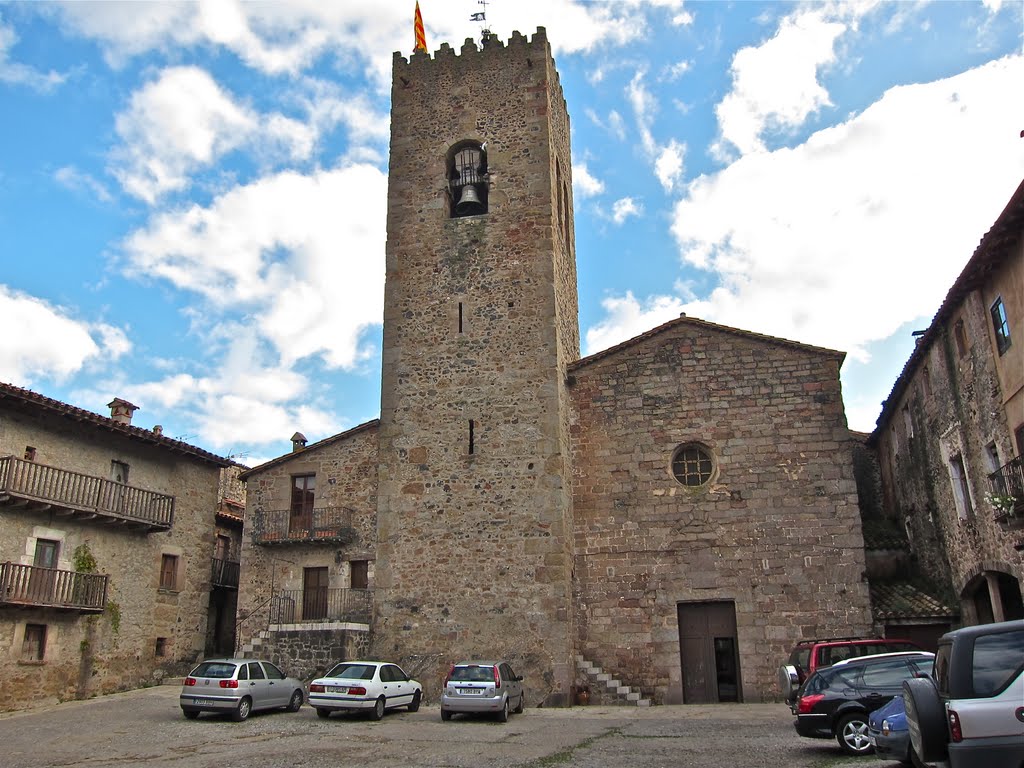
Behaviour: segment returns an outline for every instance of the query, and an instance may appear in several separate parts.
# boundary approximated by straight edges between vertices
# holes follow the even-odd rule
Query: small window
[[[291,500],[289,522],[289,531],[293,533],[312,530],[313,524],[313,515],[316,492],[316,481],[315,474],[293,475],[292,480]]]
[[[368,589],[368,561],[353,561],[350,563],[351,575],[351,589]]]
[[[954,326],[954,335],[958,356],[962,358],[967,354],[967,341],[964,323],[963,319],[958,319]]]
[[[990,310],[995,333],[998,352],[1001,357],[1011,346],[1010,331],[1005,305],[999,296],[992,305]]]
[[[671,467],[673,475],[678,482],[687,487],[701,487],[710,481],[714,468],[713,460],[707,449],[702,446],[694,444],[688,444],[677,449],[673,458]]]
[[[162,557],[160,575],[160,589],[169,590],[177,590],[177,574],[179,559],[178,555],[163,554]]]
[[[166,656],[167,648],[167,638],[163,637],[157,637],[155,643],[155,657],[162,657]]]
[[[36,457],[36,448],[33,446],[26,446],[24,454],[24,460],[30,462],[35,461]]]
[[[130,467],[127,463],[115,460],[111,460],[111,473],[110,478],[113,482],[121,484],[128,484]]]
[[[913,424],[911,414],[908,405],[905,405],[902,410],[905,432],[908,442],[913,439],[914,435]]]
[[[46,625],[36,624],[26,624],[24,633],[22,651],[22,658],[26,660],[35,661],[44,661],[45,653],[46,639],[47,629]]]
[[[922,376],[923,392],[926,398],[931,396],[931,390],[930,371],[928,366],[924,366]]]
[[[455,151],[451,153],[448,165],[448,177],[451,196],[451,218],[477,216],[488,212],[487,158],[485,145],[474,142],[467,142],[456,147]]]

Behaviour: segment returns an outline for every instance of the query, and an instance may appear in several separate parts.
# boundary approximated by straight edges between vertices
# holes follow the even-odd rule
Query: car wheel
[[[200,714],[198,710],[193,710],[183,709],[183,714],[185,718],[190,720],[194,720],[198,718]]]
[[[385,698],[382,696],[375,701],[373,709],[371,711],[371,718],[375,721],[379,721],[383,718],[385,711]]]
[[[835,730],[836,738],[839,744],[847,753],[855,755],[864,755],[869,754],[874,750],[869,740],[867,718],[865,714],[858,713],[847,715],[839,720]]]
[[[911,749],[921,761],[928,763],[938,762],[946,759],[948,752],[948,732],[944,707],[934,683],[931,678],[922,677],[903,681],[903,694],[908,728],[910,733]]]
[[[516,714],[521,714],[524,710],[524,702],[525,694],[521,693],[517,706],[514,708],[513,712]]]
[[[330,710],[323,708],[316,708],[316,713],[319,718],[325,719],[329,718],[330,714]]]
[[[446,722],[451,720],[452,714],[451,712],[443,709],[441,711],[441,717],[442,721]]]
[[[231,714],[231,719],[236,722],[240,722],[246,720],[250,714],[252,703],[250,698],[246,696],[241,699],[235,709]]]
[[[293,694],[286,711],[295,712],[299,711],[303,703],[303,694],[301,690],[296,689]]]
[[[503,723],[507,722],[509,715],[509,705],[507,697],[503,703],[502,707],[497,716],[498,721]]]
[[[416,691],[413,696],[411,701],[408,707],[408,712],[417,712],[420,706],[421,698],[421,691]]]

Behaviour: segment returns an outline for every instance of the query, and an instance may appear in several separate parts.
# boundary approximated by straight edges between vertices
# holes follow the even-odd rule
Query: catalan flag
[[[415,8],[414,30],[415,32],[415,44],[414,51],[427,51],[424,28],[423,22],[418,2],[417,1]]]

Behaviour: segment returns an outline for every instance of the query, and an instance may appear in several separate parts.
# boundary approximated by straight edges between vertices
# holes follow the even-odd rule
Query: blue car
[[[918,766],[922,765],[913,752],[905,712],[903,696],[896,696],[884,706],[870,713],[868,720],[869,737],[875,748],[875,754],[884,761],[898,761],[907,765]]]

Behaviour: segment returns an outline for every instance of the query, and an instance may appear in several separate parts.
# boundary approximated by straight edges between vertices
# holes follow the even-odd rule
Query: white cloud
[[[132,234],[123,244],[130,275],[168,280],[176,287],[199,294],[217,311],[247,311],[262,337],[272,343],[284,366],[317,354],[330,367],[352,368],[366,352],[359,349],[359,336],[366,327],[382,322],[384,263],[386,177],[373,166],[355,165],[305,176],[288,171],[224,193],[207,208],[198,206],[155,216],[147,227]]]
[[[665,192],[672,192],[677,184],[682,178],[684,171],[684,161],[686,148],[685,144],[680,143],[673,139],[667,146],[662,147],[655,162],[655,173]]]
[[[131,345],[123,330],[102,323],[92,324],[74,319],[65,308],[52,305],[41,299],[0,285],[0,327],[4,327],[5,341],[0,347],[0,380],[24,386],[38,379],[54,379],[60,381],[94,363],[116,360],[131,349]]]
[[[105,185],[90,175],[79,170],[72,166],[65,166],[57,170],[54,174],[54,178],[62,185],[72,191],[83,193],[102,202],[111,202],[113,197]]]
[[[655,100],[646,87],[643,81],[646,73],[642,70],[638,70],[627,87],[626,94],[633,110],[644,151],[652,158],[656,152],[655,142],[651,130],[651,125],[657,109]]]
[[[588,355],[614,345],[645,332],[679,316],[683,308],[683,301],[676,297],[664,296],[651,298],[643,307],[630,291],[623,297],[609,297],[600,302],[606,313],[605,318],[599,323],[586,331],[584,354]]]
[[[702,300],[687,304],[688,313],[723,323],[847,351],[854,359],[865,360],[867,343],[890,336],[905,321],[934,313],[946,291],[1018,183],[1024,160],[1024,143],[1017,137],[1024,118],[1021,101],[1003,98],[1024,82],[1024,57],[1016,55],[936,83],[895,87],[867,110],[843,124],[816,133],[801,147],[745,156],[719,174],[701,177],[690,185],[687,198],[676,206],[673,230],[686,262],[717,274],[720,286]]]
[[[643,206],[630,197],[624,197],[614,202],[612,216],[614,222],[619,225],[623,224],[630,216],[638,216],[642,214],[643,210]]]
[[[27,65],[9,59],[10,52],[17,42],[18,37],[12,28],[2,23],[2,17],[0,17],[0,81],[14,85],[22,85],[43,92],[51,90],[65,81],[67,76],[51,70],[45,73]]]
[[[727,154],[729,145],[734,146],[741,155],[764,150],[763,133],[767,130],[787,130],[801,125],[809,115],[831,103],[827,92],[817,79],[819,69],[835,62],[834,43],[847,28],[846,24],[828,19],[826,12],[821,10],[801,11],[783,20],[775,36],[758,47],[745,47],[735,54],[732,65],[733,89],[716,108],[722,139],[719,154]]]
[[[591,197],[596,196],[604,192],[605,186],[603,182],[592,175],[585,163],[574,164],[572,170],[574,191],[579,193],[581,197]]]

